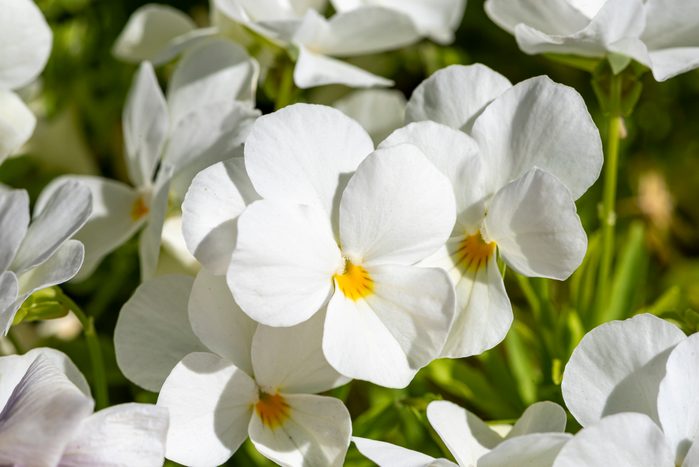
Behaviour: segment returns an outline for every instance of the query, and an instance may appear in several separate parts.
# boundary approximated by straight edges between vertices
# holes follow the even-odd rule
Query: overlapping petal
[[[343,84],[347,86],[358,88],[379,87],[393,86],[393,81],[376,75],[343,61],[317,53],[304,46],[299,46],[299,52],[294,71],[294,83],[302,89],[331,84]]]
[[[0,89],[0,165],[6,157],[18,151],[30,138],[34,130],[36,123],[36,118],[31,111],[21,99],[13,92]]]
[[[23,190],[13,190],[5,192],[0,192],[0,271],[5,271],[12,262],[27,231],[29,223],[29,198],[27,192]]]
[[[372,89],[356,90],[335,102],[333,106],[361,124],[364,129],[370,134],[376,145],[383,140],[393,131],[403,125],[405,113],[406,100],[402,93],[396,90]]]
[[[384,442],[357,437],[353,437],[352,440],[355,444],[358,450],[366,457],[374,462],[381,467],[433,467],[454,466],[455,464],[444,459],[435,459],[422,453]]]

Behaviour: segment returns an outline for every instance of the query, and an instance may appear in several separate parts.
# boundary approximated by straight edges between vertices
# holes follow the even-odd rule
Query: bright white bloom
[[[392,387],[405,387],[417,371],[439,355],[452,320],[454,301],[453,290],[445,273],[437,268],[422,268],[414,265],[441,247],[452,229],[455,215],[453,194],[447,178],[432,166],[416,146],[405,145],[374,151],[371,139],[357,123],[330,107],[296,104],[257,120],[245,144],[245,165],[254,189],[263,199],[248,206],[238,220],[237,244],[227,273],[228,283],[240,307],[257,321],[270,326],[293,326],[327,309],[322,349],[331,365],[342,374]]]
[[[0,385],[0,462],[4,465],[28,465],[40,467],[67,466],[123,466],[155,467],[163,464],[168,417],[167,411],[153,405],[139,404],[121,404],[92,414],[93,404],[86,381],[67,356],[51,348],[32,349],[25,355],[0,357],[0,371],[2,378]]]
[[[530,406],[513,426],[499,426],[508,430],[505,436],[486,424],[474,414],[450,402],[444,401],[436,401],[429,404],[427,410],[427,418],[456,460],[459,467],[518,467],[525,466],[550,467],[562,447],[571,439],[572,435],[563,432],[566,424],[566,415],[564,410],[553,402],[539,402]],[[354,437],[353,441],[361,453],[382,467],[446,467],[458,465],[444,459],[436,459],[421,453],[387,443]]]
[[[453,42],[454,38],[454,31],[460,26],[466,5],[466,0],[331,0],[336,10],[342,12],[366,6],[380,6],[402,12],[410,17],[415,24],[421,36],[428,37],[439,43],[446,44]]]
[[[89,189],[76,181],[69,181],[56,186],[52,197],[42,206],[37,205],[30,225],[29,197],[25,190],[12,190],[0,192],[0,331],[3,335],[7,333],[17,311],[28,296],[37,290],[65,282],[75,276],[82,264],[84,255],[84,246],[79,241],[70,239],[85,223],[91,213],[91,197]]]
[[[394,130],[402,126],[405,119],[406,100],[401,91],[381,89],[365,89],[354,91],[331,105],[358,122],[368,132],[375,144],[377,144],[387,137]]]
[[[239,151],[251,123],[260,113],[252,108],[258,68],[242,49],[228,41],[214,40],[194,48],[186,54],[176,68],[169,85],[167,100],[161,91],[152,67],[147,61],[142,64],[135,78],[124,110],[123,121],[127,165],[131,186],[116,181],[90,176],[75,176],[61,177],[52,186],[66,179],[77,179],[89,186],[93,194],[94,208],[92,217],[76,237],[86,245],[86,259],[78,278],[86,278],[105,256],[127,240],[145,224],[140,243],[141,275],[148,278],[154,274],[159,257],[162,231],[169,205],[178,203],[195,174],[200,170]],[[39,201],[39,206],[52,197],[50,188]]]
[[[322,315],[293,328],[272,328],[256,324],[238,308],[223,278],[202,270],[194,281],[184,276],[166,276],[143,283],[121,312],[115,335],[117,357],[120,367],[131,380],[149,389],[161,391],[157,405],[169,408],[170,418],[166,457],[187,465],[218,465],[226,461],[248,436],[262,454],[281,465],[341,465],[350,440],[351,424],[349,414],[340,400],[314,395],[348,382],[329,366],[321,351]]]
[[[17,94],[12,91],[28,84],[36,78],[43,69],[48,59],[52,43],[52,33],[41,12],[32,0],[0,0],[0,63],[0,165],[6,157],[14,152],[28,140],[34,130],[36,119]]]
[[[407,105],[406,116],[410,124],[389,136],[379,147],[389,148],[406,143],[416,144],[441,172],[449,178],[456,198],[457,223],[445,248],[422,264],[441,267],[448,271],[455,285],[457,298],[457,313],[443,356],[455,357],[474,355],[494,346],[504,338],[513,319],[511,307],[496,260],[496,251],[509,267],[522,274],[564,280],[580,265],[586,251],[587,239],[576,211],[575,202],[598,177],[602,163],[602,148],[599,134],[580,95],[574,90],[543,77],[533,78],[512,86],[507,79],[482,65],[448,67],[439,71],[418,86]]]
[[[516,36],[519,47],[528,54],[549,53],[569,54],[590,57],[609,57],[612,67],[617,71],[626,66],[631,58],[650,67],[656,80],[662,81],[699,67],[699,4],[693,0],[549,0],[545,1],[520,0],[488,0],[485,5],[488,15],[500,26]]]
[[[642,314],[626,320],[605,323],[586,334],[572,355],[565,369],[562,385],[563,395],[569,410],[584,428],[563,450],[555,465],[559,467],[611,465],[622,467],[669,467],[678,466],[693,467],[699,465],[699,407],[696,396],[696,388],[699,383],[699,333],[688,337],[671,323],[648,314]]]

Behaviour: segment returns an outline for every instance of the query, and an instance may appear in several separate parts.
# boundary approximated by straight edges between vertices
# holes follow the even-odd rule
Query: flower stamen
[[[132,206],[131,213],[131,217],[133,221],[137,221],[149,213],[149,208],[146,204],[143,196],[139,196],[134,202]]]
[[[260,391],[258,401],[255,405],[255,410],[264,426],[272,430],[276,429],[280,426],[289,418],[291,410],[283,396],[278,393],[270,394]]]
[[[465,236],[453,256],[455,265],[464,272],[469,271],[474,272],[486,266],[489,259],[494,252],[496,247],[496,242],[485,242],[479,230],[474,234]]]
[[[374,290],[374,282],[367,270],[360,265],[356,265],[346,258],[344,271],[340,274],[335,274],[333,277],[337,286],[344,294],[348,298],[355,301],[368,296],[372,294]]]

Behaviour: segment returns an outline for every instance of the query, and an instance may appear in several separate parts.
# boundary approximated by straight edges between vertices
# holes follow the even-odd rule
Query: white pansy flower
[[[628,64],[628,59],[633,58],[651,69],[656,80],[663,81],[677,75],[699,67],[699,5],[692,0],[595,0],[591,1],[575,0],[550,0],[538,2],[529,0],[487,0],[485,7],[488,15],[501,27],[514,34],[521,49],[528,54],[549,53],[569,54],[588,57],[609,57],[614,70],[618,70]]]
[[[0,17],[0,165],[7,156],[20,148],[29,138],[34,130],[36,120],[33,114],[13,90],[25,86],[35,79],[43,69],[48,59],[52,43],[52,33],[41,12],[32,0],[0,0],[0,9],[3,13]]]
[[[461,467],[518,467],[525,466],[550,467],[562,447],[571,439],[572,435],[564,433],[566,422],[565,410],[553,402],[538,402],[528,408],[513,426],[498,427],[508,429],[507,434],[503,436],[472,413],[450,402],[444,401],[436,401],[429,404],[427,410],[427,417],[430,423],[456,460],[457,464],[445,459],[436,459],[424,454],[384,442],[355,437],[353,441],[361,453],[382,467],[447,467],[457,465]]]
[[[442,44],[452,43],[454,39],[454,31],[460,26],[466,5],[466,0],[331,0],[336,10],[342,12],[366,6],[380,6],[396,10],[408,15],[415,24],[420,34]]]
[[[439,355],[452,319],[454,301],[453,290],[445,273],[437,268],[422,268],[414,265],[442,246],[453,226],[455,212],[453,195],[448,179],[432,166],[416,146],[405,145],[374,151],[371,139],[357,123],[330,107],[296,104],[257,120],[245,144],[245,165],[254,189],[263,199],[248,206],[238,219],[237,242],[227,274],[229,286],[242,309],[257,321],[270,326],[293,326],[327,309],[322,349],[331,365],[342,374],[392,387],[405,387],[417,371]]]
[[[402,126],[405,119],[406,98],[399,90],[375,89],[364,89],[354,91],[333,103],[332,106],[358,122],[368,132],[375,144],[377,144],[387,137],[394,130]]]
[[[341,465],[349,443],[351,428],[350,417],[342,402],[333,398],[314,395],[344,384],[347,380],[329,366],[321,350],[322,315],[293,328],[272,328],[257,324],[241,311],[233,299],[223,277],[216,277],[203,269],[194,281],[184,276],[160,277],[142,284],[121,312],[115,335],[117,361],[127,377],[148,389],[160,391],[158,405],[168,408],[171,418],[167,444],[167,458],[189,465],[218,465],[225,462],[248,436],[263,455],[282,465]]]
[[[456,199],[456,225],[445,248],[422,264],[441,267],[448,271],[455,285],[457,298],[457,312],[443,356],[462,357],[478,354],[494,346],[504,338],[513,319],[511,307],[496,260],[496,251],[509,267],[522,274],[564,280],[580,265],[586,251],[587,239],[576,211],[575,202],[598,177],[602,163],[602,148],[599,134],[580,95],[571,88],[554,83],[545,77],[532,78],[513,86],[502,76],[481,65],[449,67],[436,73],[418,86],[408,103],[405,117],[412,123],[389,136],[379,147],[387,148],[406,143],[416,144],[441,172],[450,179]]]
[[[166,411],[153,405],[139,404],[121,404],[92,414],[93,403],[85,379],[69,358],[60,352],[49,348],[39,348],[20,356],[0,357],[0,372],[2,376],[0,387],[0,460],[4,465],[60,466],[109,466],[126,465],[144,467],[159,467],[163,463],[168,416]]]
[[[565,369],[562,384],[563,396],[570,411],[584,428],[561,453],[561,458],[556,466],[585,466],[600,465],[608,461],[617,466],[679,466],[692,467],[699,464],[699,411],[694,390],[699,382],[699,334],[687,337],[676,326],[647,313],[622,321],[615,321],[601,325],[586,334],[572,355]]]
[[[68,181],[57,185],[51,198],[42,206],[36,205],[30,224],[29,199],[27,192],[23,190],[11,190],[0,193],[0,331],[4,335],[9,329],[16,313],[22,304],[34,291],[65,282],[75,276],[82,264],[84,255],[84,245],[77,240],[69,239],[86,223],[91,211],[91,194],[87,187],[75,181]]]
[[[79,180],[89,186],[93,194],[94,208],[92,217],[76,237],[86,245],[86,259],[78,278],[85,278],[95,269],[104,256],[126,241],[145,224],[140,243],[141,268],[143,277],[151,277],[155,272],[160,250],[163,225],[166,219],[168,206],[182,199],[187,186],[198,171],[239,151],[250,125],[259,113],[253,106],[258,67],[241,48],[228,41],[216,40],[193,48],[180,61],[171,79],[166,100],[159,86],[152,67],[147,61],[142,64],[134,80],[123,115],[123,123],[127,165],[131,186],[117,181],[90,176],[76,176],[60,177],[52,186],[67,178]],[[52,196],[50,188],[38,202],[43,203]]]

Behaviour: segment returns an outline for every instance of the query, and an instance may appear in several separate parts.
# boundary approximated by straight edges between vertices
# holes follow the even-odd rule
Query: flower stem
[[[103,356],[97,333],[94,326],[94,318],[88,315],[69,297],[61,289],[57,288],[58,292],[57,297],[66,307],[70,308],[78,319],[83,327],[93,372],[93,386],[95,402],[95,409],[99,410],[108,406],[108,389]]]
[[[616,215],[615,209],[617,185],[619,151],[621,132],[623,121],[621,113],[622,74],[611,76],[610,89],[610,111],[608,119],[607,142],[604,170],[603,202],[600,215],[602,228],[602,249],[597,290],[597,304],[595,312],[595,325],[604,322],[604,309],[609,302],[610,278],[614,252]]]

